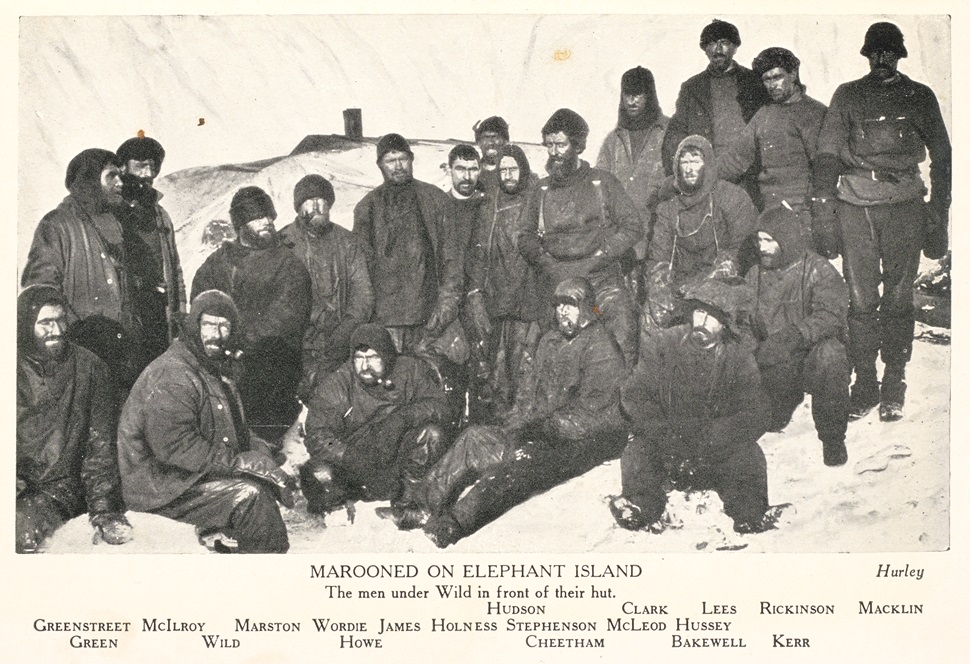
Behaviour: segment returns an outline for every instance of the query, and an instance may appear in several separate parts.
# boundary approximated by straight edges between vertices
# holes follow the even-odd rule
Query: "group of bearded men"
[[[742,41],[736,26],[715,19],[699,37],[710,66],[682,84],[673,117],[662,115],[652,71],[638,66],[622,75],[617,127],[605,139],[594,167],[582,159],[590,127],[575,111],[558,109],[541,128],[548,176],[539,180],[503,118],[493,116],[474,125],[477,147],[460,143],[449,153],[450,192],[414,179],[412,146],[396,133],[377,142],[377,164],[385,181],[356,204],[352,232],[329,221],[336,194],[328,179],[311,173],[294,185],[295,221],[276,233],[274,201],[252,185],[236,191],[228,211],[236,235],[210,255],[194,276],[188,313],[174,228],[154,186],[165,152],[153,138],[130,138],[115,152],[87,149],[69,163],[65,184],[71,194],[37,226],[18,301],[17,551],[35,551],[59,524],[87,511],[98,537],[115,545],[132,539],[126,509],[155,513],[195,525],[201,540],[216,551],[285,552],[289,545],[278,503],[291,508],[298,484],[310,513],[325,514],[359,500],[390,502],[376,511],[403,529],[420,528],[440,548],[467,537],[526,499],[619,456],[622,490],[609,507],[621,528],[662,530],[669,489],[715,489],[739,534],[772,529],[777,511],[769,507],[763,433],[784,430],[807,392],[826,466],[845,465],[847,423],[877,409],[885,423],[901,419],[913,336],[912,288],[921,254],[937,259],[947,251],[952,150],[934,93],[896,70],[907,51],[899,27],[883,22],[870,26],[860,53],[869,60],[870,74],[838,87],[828,108],[805,93],[796,56],[784,47],[764,49],[747,69],[733,59]],[[281,447],[279,434],[295,421],[304,403],[306,456],[296,463]],[[930,153],[930,199],[918,169]],[[829,261],[842,255],[842,273]]]

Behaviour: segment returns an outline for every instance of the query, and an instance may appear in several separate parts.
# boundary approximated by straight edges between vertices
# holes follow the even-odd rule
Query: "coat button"
[[[229,438],[228,437],[224,437],[223,439],[223,443],[224,442],[228,443],[229,442]]]
[[[218,404],[217,407],[217,409],[221,410],[223,409],[223,405],[222,404]]]
[[[113,283],[113,281],[110,277],[109,279],[108,277],[107,282],[109,285]]]

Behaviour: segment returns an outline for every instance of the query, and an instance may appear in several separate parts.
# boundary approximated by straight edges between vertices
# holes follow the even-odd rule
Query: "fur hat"
[[[892,51],[900,58],[904,58],[909,55],[904,44],[904,38],[900,29],[894,24],[886,22],[878,22],[871,25],[866,32],[864,44],[860,52],[863,56],[868,58],[871,53],[878,50]]]
[[[800,65],[800,61],[792,52],[787,49],[779,47],[772,47],[764,50],[755,57],[752,63],[752,70],[759,77],[771,70],[779,67],[790,73],[794,72]]]
[[[641,66],[638,66],[625,72],[621,79],[621,90],[622,94],[632,95],[647,94],[648,96],[656,94],[655,81],[654,77],[651,71]]]
[[[576,112],[567,108],[561,108],[554,112],[542,128],[541,133],[543,137],[549,134],[561,132],[568,136],[579,152],[583,151],[589,131],[589,127],[586,121]]]
[[[702,31],[700,38],[700,46],[703,50],[708,44],[716,42],[722,39],[727,39],[737,46],[741,46],[741,41],[737,27],[728,22],[717,19],[713,19]]]
[[[476,142],[480,139],[481,135],[486,132],[494,132],[503,137],[506,141],[510,140],[508,123],[501,116],[493,116],[476,122],[473,128]]]
[[[100,175],[104,168],[109,164],[120,166],[117,156],[110,151],[98,148],[91,148],[83,151],[74,157],[70,162],[67,168],[65,180],[65,187],[70,190],[77,181],[83,181],[97,183],[100,187]]]
[[[308,174],[297,183],[294,188],[294,210],[299,211],[302,204],[307,200],[317,198],[322,198],[326,200],[329,206],[333,206],[335,199],[335,193],[332,184],[325,178],[318,174]]]
[[[233,225],[236,230],[251,221],[265,217],[275,221],[277,214],[272,200],[266,192],[257,186],[248,186],[238,190],[233,197],[230,207],[230,218]]]
[[[377,162],[380,162],[383,157],[389,152],[396,151],[407,153],[413,157],[413,153],[407,140],[399,134],[393,133],[384,135],[380,138],[377,144]]]
[[[354,352],[362,348],[368,348],[376,351],[383,361],[385,366],[385,376],[389,375],[396,361],[398,353],[389,332],[381,325],[370,323],[358,326],[352,334],[350,340],[351,358]]]
[[[165,151],[159,142],[152,138],[142,136],[128,139],[118,148],[117,153],[118,158],[122,164],[126,164],[130,160],[143,161],[154,160],[154,171],[156,175],[160,170],[165,157]]]

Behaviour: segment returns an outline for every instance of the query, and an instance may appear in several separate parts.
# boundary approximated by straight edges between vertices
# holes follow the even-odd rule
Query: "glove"
[[[837,215],[837,201],[833,199],[815,199],[812,204],[812,232],[814,248],[821,255],[830,260],[839,256],[842,251],[842,242]]]
[[[799,331],[791,328],[771,335],[760,344],[756,353],[757,363],[761,366],[773,366],[789,362],[798,351],[805,348],[804,339]]]
[[[133,539],[133,528],[124,515],[116,512],[109,512],[90,516],[90,523],[95,529],[92,543],[97,544],[102,540],[111,545],[119,545],[127,543]]]
[[[424,328],[433,336],[437,337],[441,335],[450,324],[454,321],[457,316],[457,304],[453,298],[449,297],[439,297],[437,304]]]
[[[271,458],[260,452],[252,451],[245,451],[240,453],[233,459],[232,468],[237,476],[254,478],[268,485],[274,489],[276,499],[286,507],[290,508],[294,507],[294,493],[295,487],[293,479],[282,470]]]
[[[941,210],[932,201],[924,206],[922,253],[929,259],[936,260],[945,257],[948,247],[948,210]]]

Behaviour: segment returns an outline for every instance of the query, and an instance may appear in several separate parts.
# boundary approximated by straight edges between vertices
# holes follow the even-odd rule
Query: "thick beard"
[[[558,182],[565,181],[572,174],[578,170],[578,159],[574,156],[568,156],[560,162],[551,156],[547,161],[546,169],[552,179]]]
[[[500,180],[499,185],[501,189],[505,194],[512,195],[516,195],[521,191],[522,187],[522,181],[520,180],[511,186],[511,187],[506,184],[505,181]]]
[[[37,340],[36,349],[37,357],[43,361],[61,361],[66,355],[68,345],[66,340],[61,336],[61,343],[55,347],[48,347],[44,342],[47,340]]]
[[[154,199],[153,178],[140,178],[133,175],[125,174],[121,176],[123,185],[122,188],[122,196],[125,201],[146,204],[154,203]]]
[[[275,229],[271,230],[269,236],[265,238],[258,233],[253,232],[245,226],[239,229],[239,239],[242,244],[258,249],[265,249],[276,245],[276,233]]]

